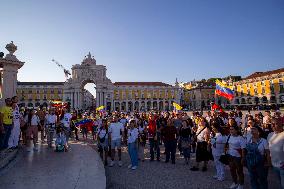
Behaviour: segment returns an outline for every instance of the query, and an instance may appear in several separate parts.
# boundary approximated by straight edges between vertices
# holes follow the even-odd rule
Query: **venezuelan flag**
[[[215,94],[220,95],[218,96],[222,96],[230,100],[232,100],[234,97],[234,91],[233,91],[231,86],[227,86],[227,85],[218,80],[216,80],[216,85]]]

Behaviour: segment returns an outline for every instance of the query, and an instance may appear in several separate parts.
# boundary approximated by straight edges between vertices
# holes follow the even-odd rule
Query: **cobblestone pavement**
[[[207,172],[203,172],[199,171],[195,172],[190,171],[190,167],[194,164],[194,153],[191,159],[190,165],[184,165],[184,159],[179,155],[177,155],[177,160],[175,165],[168,163],[169,164],[164,163],[165,157],[162,153],[164,152],[163,147],[161,150],[161,161],[159,162],[156,161],[152,162],[149,161],[149,150],[146,150],[146,157],[147,157],[145,162],[139,162],[138,169],[134,171],[127,168],[130,163],[130,160],[127,152],[127,148],[123,146],[123,152],[122,156],[123,166],[120,168],[117,164],[113,167],[105,167],[106,171],[107,183],[107,189],[157,189],[163,188],[164,189],[173,189],[171,188],[180,189],[223,189],[228,188],[231,184],[231,179],[228,167],[226,168],[225,181],[221,182],[217,181],[212,178],[215,172],[214,165],[212,161],[210,161]],[[275,176],[271,170],[269,176],[269,188],[274,189],[278,189],[278,183],[275,179],[274,180]],[[245,189],[251,188],[249,186],[249,176],[245,170]],[[92,145],[94,149],[97,146]]]
[[[71,150],[68,152],[54,152],[53,149],[48,149],[46,144],[39,144],[39,151],[27,152],[23,149],[19,154],[12,166],[6,169],[0,176],[0,188],[7,189],[72,189],[89,189],[94,188],[101,189],[105,188],[106,184],[105,171],[103,166],[97,153],[85,143],[81,142],[71,142]]]

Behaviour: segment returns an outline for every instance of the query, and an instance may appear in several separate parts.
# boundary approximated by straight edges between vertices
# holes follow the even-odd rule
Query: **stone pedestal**
[[[0,100],[0,106],[4,105],[5,102],[3,101],[7,98],[10,98],[16,95],[17,83],[17,77],[18,69],[20,69],[24,64],[24,62],[19,61],[13,53],[17,50],[17,46],[14,45],[12,40],[12,42],[11,43],[6,45],[6,48],[9,52],[10,53],[6,55],[5,58],[0,58],[0,66],[2,74],[2,81],[1,85],[2,89],[2,97]]]

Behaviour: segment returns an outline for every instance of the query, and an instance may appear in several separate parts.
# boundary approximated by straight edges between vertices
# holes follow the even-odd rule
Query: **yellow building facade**
[[[63,100],[63,88],[64,82],[18,82],[17,85],[17,95],[19,99],[19,105],[23,107],[36,107],[45,106],[47,107],[50,101],[57,100]]]
[[[284,68],[265,72],[257,72],[241,80],[242,81],[234,82],[233,84],[235,92],[235,97],[231,104],[236,105],[284,105]]]

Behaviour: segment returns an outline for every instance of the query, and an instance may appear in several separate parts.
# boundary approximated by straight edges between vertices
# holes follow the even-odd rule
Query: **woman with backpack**
[[[268,175],[268,168],[270,164],[270,154],[267,140],[261,137],[262,132],[263,134],[263,130],[259,127],[255,125],[251,127],[251,139],[247,141],[247,142],[244,155],[245,164],[249,172],[251,188],[254,189],[267,189],[268,187],[267,177]]]
[[[230,127],[230,134],[228,137],[228,149],[225,149],[229,155],[229,164],[231,176],[233,180],[233,181],[232,185],[228,188],[233,189],[243,189],[244,183],[243,161],[243,156],[246,143],[245,139],[241,136],[240,135],[240,130],[239,126],[235,123]]]
[[[102,120],[102,124],[98,131],[97,135],[98,143],[98,147],[101,159],[104,160],[104,163],[106,167],[108,163],[107,164],[108,150],[108,134],[107,121],[108,120],[104,119]],[[103,155],[104,153],[104,157],[103,159]]]

